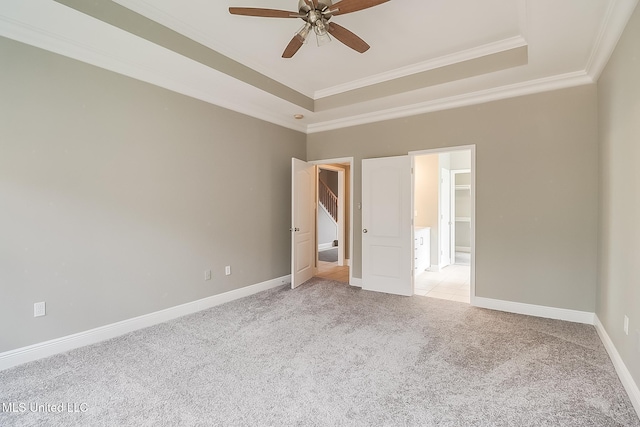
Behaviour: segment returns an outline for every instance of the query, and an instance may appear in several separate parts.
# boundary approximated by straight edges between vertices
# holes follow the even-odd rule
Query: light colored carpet
[[[401,297],[369,292],[322,279],[315,279],[295,290],[281,287],[115,339],[0,372],[0,402],[35,403],[86,403],[86,413],[0,413],[1,426],[45,425],[50,426],[212,426],[337,426],[640,426],[638,418],[593,327],[473,308],[466,304],[421,297]]]

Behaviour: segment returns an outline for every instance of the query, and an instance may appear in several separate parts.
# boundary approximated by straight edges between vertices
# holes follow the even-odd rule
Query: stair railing
[[[320,203],[324,206],[327,211],[336,223],[338,220],[338,198],[331,190],[324,181],[320,179],[319,182],[319,199]]]

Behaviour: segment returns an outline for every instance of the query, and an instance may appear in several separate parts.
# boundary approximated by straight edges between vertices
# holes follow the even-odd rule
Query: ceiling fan
[[[384,3],[390,0],[341,0],[332,5],[332,0],[299,0],[299,12],[292,12],[281,10],[257,8],[229,7],[229,13],[237,15],[278,18],[300,18],[305,21],[304,25],[294,36],[282,54],[282,58],[291,58],[306,41],[308,36],[312,30],[316,35],[318,47],[331,41],[330,34],[344,44],[360,53],[367,51],[370,47],[365,41],[347,29],[335,23],[329,21],[333,16],[346,14],[375,6]]]

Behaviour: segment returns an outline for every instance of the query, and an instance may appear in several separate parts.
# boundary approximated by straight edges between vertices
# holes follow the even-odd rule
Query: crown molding
[[[638,3],[638,0],[611,0],[610,2],[586,66],[586,71],[593,80],[597,81],[605,67]]]
[[[276,75],[267,67],[245,56],[240,54],[236,51],[208,37],[203,33],[194,27],[166,13],[152,4],[143,0],[112,0],[116,3],[130,10],[156,22],[193,40],[204,45],[213,50],[237,62],[246,66],[271,79],[296,91],[308,97],[313,99],[314,93],[304,88],[297,82],[285,81],[280,76]]]
[[[304,124],[279,114],[274,114],[267,109],[259,108],[250,103],[238,103],[201,90],[188,84],[184,80],[148,67],[121,59],[109,53],[56,34],[4,16],[0,16],[0,35],[17,41],[74,59],[139,80],[218,106],[300,132],[307,132]]]
[[[318,99],[377,84],[422,72],[470,60],[520,47],[527,46],[527,42],[522,36],[518,35],[510,38],[490,43],[470,49],[443,56],[396,69],[325,89],[319,90],[314,93],[313,98]]]
[[[462,107],[526,95],[584,85],[594,83],[591,78],[584,70],[565,74],[547,77],[470,93],[390,109],[358,115],[347,118],[332,120],[307,126],[307,134],[316,133],[370,123],[411,116],[432,112]]]

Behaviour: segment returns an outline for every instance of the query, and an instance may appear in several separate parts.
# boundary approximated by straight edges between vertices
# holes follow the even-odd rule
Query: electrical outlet
[[[628,316],[625,315],[624,318],[624,323],[623,328],[626,335],[630,334],[629,333],[629,320]]]
[[[225,275],[231,275],[231,268],[230,266],[226,266],[225,269]]]
[[[211,280],[212,275],[211,274],[211,270],[206,270],[204,274],[205,278],[205,280]]]
[[[38,317],[45,316],[46,314],[46,306],[45,302],[41,302],[37,303],[34,303],[34,317]]]

